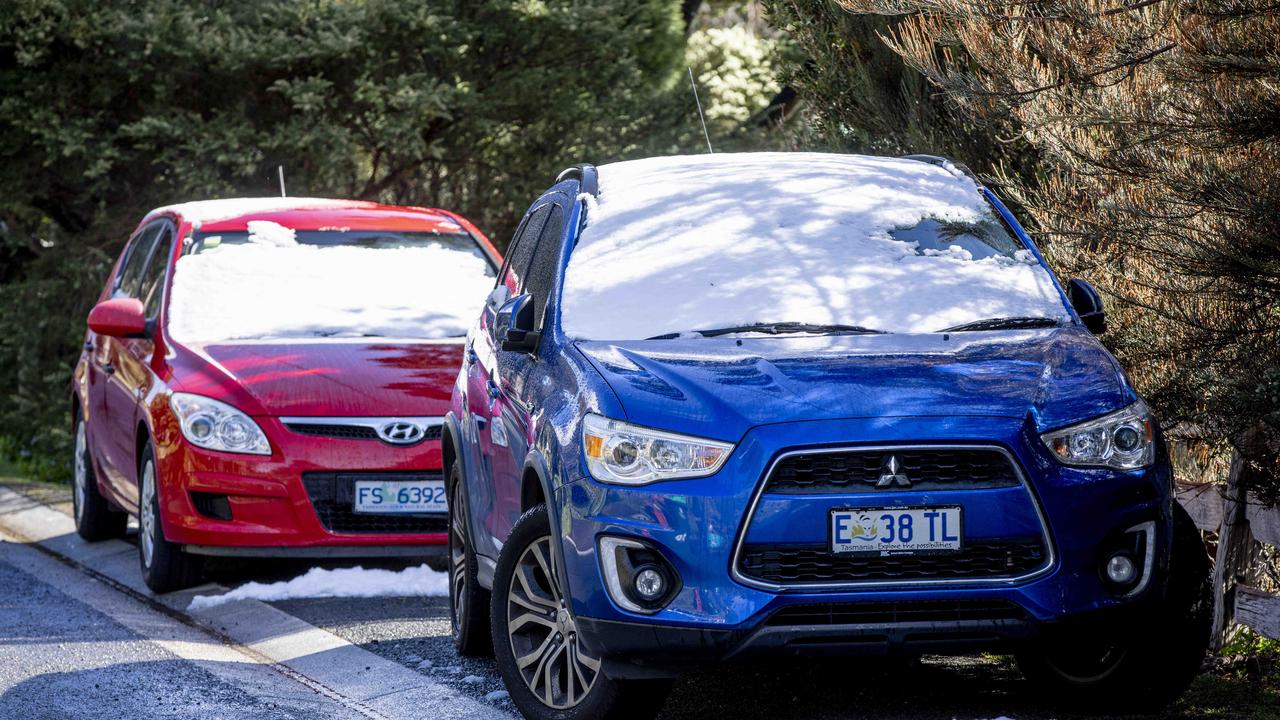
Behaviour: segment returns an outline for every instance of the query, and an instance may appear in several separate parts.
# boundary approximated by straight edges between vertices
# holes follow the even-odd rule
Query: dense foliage
[[[955,154],[995,181],[1030,216],[1059,271],[1094,281],[1112,300],[1114,320],[1107,340],[1164,419],[1227,443],[1247,459],[1255,489],[1274,497],[1280,486],[1280,249],[1280,184],[1275,181],[1280,168],[1280,10],[1259,0],[1082,0],[1014,5],[1000,0],[840,0],[847,13],[822,0],[772,0],[779,16],[794,26],[813,62],[796,71],[796,82],[812,92],[820,122],[856,139],[861,133],[910,150],[927,145]],[[1008,162],[1010,152],[1024,158],[1028,146],[1040,160]],[[906,62],[905,70],[885,60],[886,48]]]
[[[697,149],[701,138],[685,74],[686,22],[679,0],[602,0],[586,3],[539,0],[269,0],[141,0],[103,4],[92,0],[14,0],[0,4],[0,377],[5,378],[0,406],[0,452],[40,461],[28,469],[55,475],[65,467],[70,370],[82,339],[84,316],[133,224],[151,207],[187,199],[276,193],[276,167],[283,166],[290,194],[353,197],[459,209],[502,244],[526,203],[566,165],[586,159],[600,162],[649,150]]]

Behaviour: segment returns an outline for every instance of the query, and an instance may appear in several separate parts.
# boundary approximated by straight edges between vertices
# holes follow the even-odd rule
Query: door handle
[[[500,395],[500,390],[496,384],[492,379],[487,379],[486,385],[490,398],[496,400]]]

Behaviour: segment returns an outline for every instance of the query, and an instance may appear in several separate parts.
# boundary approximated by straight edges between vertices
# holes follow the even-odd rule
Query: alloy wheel
[[[87,452],[87,440],[84,422],[78,422],[76,428],[73,468],[73,486],[74,512],[77,523],[83,524],[87,497],[88,477]]]
[[[1100,645],[1084,642],[1064,646],[1049,654],[1046,659],[1050,667],[1068,681],[1084,684],[1100,682],[1116,671],[1120,667],[1128,653],[1126,648],[1110,644]]]
[[[462,482],[455,482],[451,492],[449,541],[451,582],[450,591],[452,603],[453,621],[452,631],[456,640],[464,626],[467,596],[470,590],[467,584],[468,573],[467,558],[467,543],[466,521],[462,495]]]
[[[149,460],[143,465],[141,476],[141,489],[139,506],[139,544],[142,556],[142,562],[145,567],[150,568],[153,560],[156,528],[155,497],[156,492],[154,463]]]
[[[588,654],[580,644],[574,619],[562,595],[552,567],[551,537],[543,535],[526,547],[517,562],[507,598],[507,632],[517,667],[527,687],[546,706],[553,709],[573,708],[586,697],[600,672],[601,662]]]

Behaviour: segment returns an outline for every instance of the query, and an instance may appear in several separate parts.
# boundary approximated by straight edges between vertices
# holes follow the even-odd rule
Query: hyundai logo
[[[897,486],[907,487],[911,487],[911,481],[905,474],[901,472],[901,468],[898,458],[894,455],[890,455],[883,464],[881,470],[881,474],[876,483],[877,488],[889,488]]]
[[[377,428],[377,434],[384,441],[392,444],[403,445],[414,444],[424,439],[426,433],[422,426],[407,421],[391,421]]]

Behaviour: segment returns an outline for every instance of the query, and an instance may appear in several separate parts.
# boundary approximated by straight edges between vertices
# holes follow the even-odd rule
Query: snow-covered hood
[[[613,343],[581,342],[577,344],[614,390],[630,422],[734,442],[750,428],[767,423],[845,418],[969,416],[1006,417],[1020,423],[1029,413],[1040,431],[1060,427],[1117,409],[1133,401],[1134,395],[1117,363],[1086,330],[1075,326],[1047,330],[840,336],[831,337],[701,338]]]
[[[254,416],[434,416],[446,414],[451,391],[461,362],[462,343],[446,342],[324,340],[311,342],[241,342],[186,346],[174,344],[174,389],[206,395],[228,402]]]

